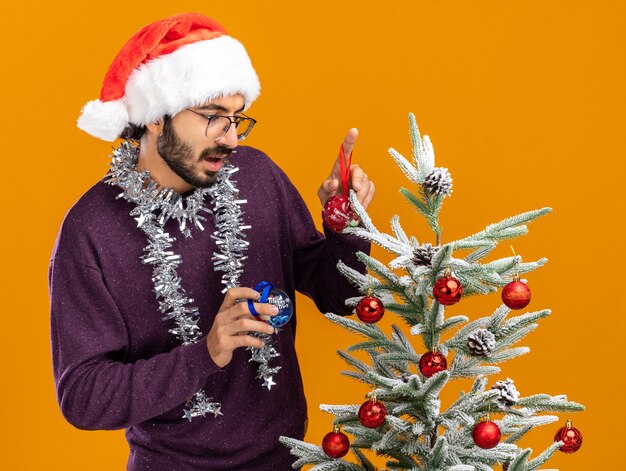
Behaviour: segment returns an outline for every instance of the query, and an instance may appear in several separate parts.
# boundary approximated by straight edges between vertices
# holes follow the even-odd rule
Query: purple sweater
[[[257,363],[249,362],[250,352],[237,348],[231,361],[223,370],[214,364],[207,350],[205,336],[196,344],[184,346],[167,330],[172,326],[161,319],[151,280],[152,267],[139,262],[147,240],[129,213],[134,205],[114,198],[122,190],[99,181],[73,207],[64,219],[53,253],[50,269],[51,335],[54,374],[59,404],[66,419],[80,429],[125,429],[130,448],[128,470],[289,470],[295,458],[277,440],[282,435],[303,439],[307,411],[299,367],[294,347],[296,316],[274,337],[280,356],[270,361],[270,366],[282,366],[275,378],[277,384],[269,392],[255,376]],[[327,233],[325,237],[317,231],[304,202],[284,173],[261,151],[241,146],[230,161],[241,170],[233,177],[246,204],[242,205],[245,223],[253,227],[245,233],[250,244],[240,286],[252,287],[264,279],[287,292],[294,301],[296,289],[312,298],[320,311],[347,314],[344,299],[358,294],[336,270],[337,260],[364,270],[354,255],[357,251],[369,252],[369,244],[352,236]],[[204,231],[194,230],[192,238],[186,239],[172,220],[164,228],[177,238],[172,249],[184,259],[178,270],[184,288],[199,309],[201,330],[206,335],[222,302],[221,272],[214,272],[212,263],[214,222],[209,214]],[[182,418],[185,401],[202,387],[213,400],[222,404],[223,416],[198,417],[190,421]]]

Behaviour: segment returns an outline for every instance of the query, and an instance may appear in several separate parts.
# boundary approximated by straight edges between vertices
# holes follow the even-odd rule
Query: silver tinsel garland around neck
[[[135,141],[124,141],[114,152],[105,182],[119,187],[124,191],[116,196],[136,205],[130,213],[149,240],[141,259],[143,263],[153,266],[154,290],[159,300],[159,308],[164,316],[162,320],[175,323],[169,331],[185,345],[197,342],[203,335],[198,325],[199,312],[197,307],[190,305],[195,301],[188,297],[181,285],[182,281],[175,270],[182,262],[181,256],[169,250],[175,240],[163,227],[169,219],[175,219],[184,237],[191,237],[192,227],[205,230],[201,222],[207,219],[199,213],[212,213],[216,221],[216,230],[212,236],[218,249],[213,255],[214,269],[223,272],[222,282],[225,286],[222,292],[239,285],[239,278],[243,272],[243,262],[247,257],[242,253],[249,247],[243,232],[251,227],[243,225],[243,213],[239,206],[247,201],[237,199],[239,192],[230,178],[239,169],[229,164],[224,165],[218,175],[218,182],[210,188],[196,188],[192,194],[185,198],[170,188],[163,188],[150,178],[149,172],[136,170],[139,148]],[[263,379],[263,386],[269,389],[274,384],[272,376],[280,367],[268,368],[268,360],[279,355],[273,347],[270,335],[260,334],[266,345],[260,349],[252,349],[252,361],[260,362],[257,378]],[[212,402],[201,389],[188,402],[184,415],[188,420],[211,413],[222,416],[220,403]],[[214,209],[210,209],[204,204],[205,195],[211,195]]]

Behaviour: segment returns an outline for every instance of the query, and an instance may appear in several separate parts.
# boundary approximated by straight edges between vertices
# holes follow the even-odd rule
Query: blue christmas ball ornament
[[[263,281],[257,285],[254,289],[260,293],[262,297],[256,302],[263,303],[267,303],[276,306],[279,310],[278,314],[271,316],[261,316],[256,312],[252,300],[248,300],[248,306],[251,313],[256,317],[258,317],[274,327],[279,328],[287,324],[293,315],[293,303],[287,294],[278,288],[274,288],[271,283]]]

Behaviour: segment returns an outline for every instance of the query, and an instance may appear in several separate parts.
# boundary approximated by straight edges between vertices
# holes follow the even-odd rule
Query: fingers
[[[268,334],[272,334],[274,332],[274,328],[270,325],[262,321],[248,318],[242,318],[225,325],[222,334],[230,336],[237,336],[251,332],[256,332]]]
[[[339,153],[329,176],[320,186],[317,192],[319,198],[322,205],[324,205],[329,198],[343,192],[341,185],[342,174],[341,169],[341,153]],[[358,130],[355,128],[351,128],[347,133],[342,144],[342,146],[346,167],[349,165],[352,152],[358,136]],[[351,166],[353,172],[359,166]],[[353,177],[350,181],[354,181]]]
[[[248,288],[231,288],[226,293],[221,307],[214,320],[206,340],[208,352],[216,365],[223,367],[231,361],[233,352],[236,348],[247,346],[260,348],[264,345],[264,341],[247,334],[254,332],[265,334],[272,334],[275,330],[272,326],[251,315],[248,303],[252,299],[258,301],[260,294],[255,290]],[[259,316],[268,319],[279,312],[277,307],[268,303],[253,303],[254,308]]]
[[[365,209],[369,205],[373,198],[375,191],[373,182],[370,181],[368,175],[357,165],[352,165],[352,187],[356,194],[358,200]]]
[[[339,180],[335,178],[331,178],[324,181],[322,185],[322,190],[329,195],[332,196],[334,195],[339,187]]]
[[[215,364],[221,368],[225,367],[231,361],[234,350],[240,347],[249,347],[262,348],[264,345],[264,341],[258,338],[248,335],[238,335],[234,336],[222,335],[215,331],[221,329],[212,329],[207,336],[206,342],[208,351]]]
[[[260,339],[252,336],[246,335],[241,335],[243,336],[233,337],[232,342],[234,348],[247,347],[261,348],[266,344]]]
[[[367,176],[362,169],[358,164],[351,165],[351,184],[352,188],[358,195],[360,190],[362,190],[364,176],[367,180]]]
[[[344,161],[346,165],[346,168],[348,168],[350,161],[352,152],[358,136],[358,130],[355,128],[351,128],[346,135],[342,144],[342,146],[344,153]],[[341,164],[341,153],[339,153],[333,167],[330,178],[334,177],[341,179],[341,170],[340,172]]]
[[[350,157],[357,139],[358,135],[358,130],[355,128],[351,128],[346,135],[342,144],[342,146],[344,153],[344,160],[347,166],[350,161]],[[341,164],[341,153],[339,153],[334,163],[329,179],[336,178],[341,179],[341,170],[340,172]]]
[[[369,182],[369,188],[367,193],[363,200],[364,201],[360,201],[364,209],[367,209],[373,198],[375,193],[375,187],[373,182]]]
[[[222,307],[231,307],[237,304],[238,300],[246,299],[257,300],[260,298],[260,293],[250,288],[238,287],[240,288],[232,288],[227,291],[222,304]]]
[[[344,154],[346,161],[346,165],[349,161],[349,158],[358,137],[358,130],[355,128],[351,128],[347,133],[342,145],[343,146]]]
[[[317,193],[321,203],[324,205],[328,199],[336,194],[339,187],[339,180],[333,178],[329,178],[323,182],[319,189]]]

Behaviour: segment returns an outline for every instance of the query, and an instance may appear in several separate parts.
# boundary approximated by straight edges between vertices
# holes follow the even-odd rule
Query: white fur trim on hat
[[[129,120],[128,112],[122,100],[109,101],[103,102],[99,99],[88,102],[84,107],[80,116],[77,121],[77,126],[82,130],[94,136],[107,141],[113,141],[118,138],[128,124]]]
[[[246,109],[258,97],[260,90],[258,77],[242,44],[234,38],[227,36],[221,36],[214,39],[196,42],[181,47],[175,51],[142,65],[131,73],[125,89],[125,99],[131,124],[144,125],[159,119],[166,114],[173,115],[188,107],[201,105],[213,98],[240,93],[244,96]]]
[[[212,99],[239,93],[244,96],[246,110],[260,94],[260,83],[243,45],[234,38],[224,35],[213,39],[194,42],[183,46],[168,54],[163,55],[141,65],[132,72],[126,84],[123,98],[105,103],[97,100],[88,103],[84,108],[77,126],[92,135],[111,142],[118,138],[127,125],[131,123],[139,126],[154,122],[166,115],[173,116],[185,108],[201,105]]]

